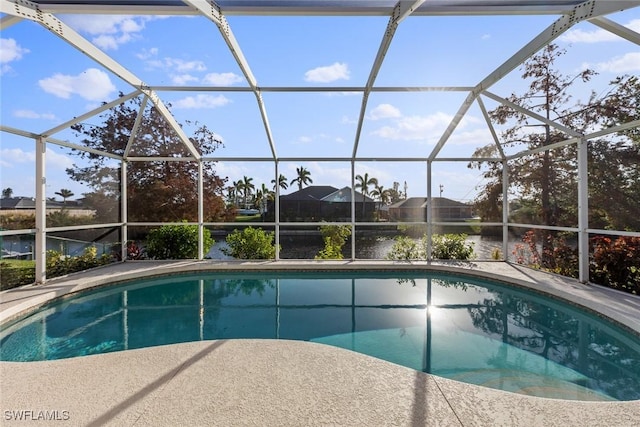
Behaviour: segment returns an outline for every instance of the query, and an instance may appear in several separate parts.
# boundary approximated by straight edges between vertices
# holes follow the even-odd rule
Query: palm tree
[[[264,221],[264,215],[267,210],[267,200],[273,200],[274,196],[274,192],[269,189],[263,182],[260,188],[256,190],[254,201],[256,206],[260,212],[260,213]]]
[[[254,184],[252,183],[253,179],[246,176],[244,176],[242,182],[243,196],[243,200],[245,208],[247,208],[247,202],[248,196],[250,196],[255,188]]]
[[[298,175],[296,179],[291,180],[290,184],[297,182],[300,191],[301,189],[302,191],[303,186],[308,184],[313,183],[313,181],[310,177],[310,172],[305,168],[301,166],[302,167],[296,168],[297,175]]]
[[[66,199],[71,197],[75,195],[74,194],[71,190],[65,189],[61,189],[59,192],[55,192],[55,194],[61,196],[63,199],[63,204],[66,205]]]
[[[280,174],[276,183],[276,179],[272,179],[271,182],[273,185],[273,190],[274,192],[278,189],[276,188],[279,187],[285,191],[288,187],[287,179],[284,175]]]
[[[5,199],[11,198],[13,194],[13,189],[9,187],[2,190],[2,198]]]
[[[361,189],[361,193],[363,194],[363,208],[362,213],[364,219],[365,216],[365,204],[366,198],[369,194],[369,186],[377,186],[378,182],[377,178],[369,177],[368,173],[365,173],[364,176],[358,175],[354,178],[358,181],[355,185],[355,189]]]
[[[234,192],[233,197],[234,195],[234,205],[235,207],[239,207],[238,201],[239,197],[243,192],[243,185],[242,180],[238,180],[233,182],[233,186]]]
[[[377,219],[380,220],[380,210],[383,205],[387,205],[390,199],[391,195],[389,189],[385,189],[383,185],[376,185],[374,189],[372,190],[371,195],[379,200],[377,215]]]

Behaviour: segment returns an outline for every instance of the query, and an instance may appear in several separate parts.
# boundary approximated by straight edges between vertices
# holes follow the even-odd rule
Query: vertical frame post
[[[506,159],[502,161],[502,190],[503,196],[502,223],[503,233],[502,252],[502,256],[503,260],[508,260],[508,253],[509,249],[508,245],[509,239],[509,228],[508,224],[509,220],[509,204],[508,195],[509,183],[508,162]]]
[[[351,235],[351,259],[353,262],[356,258],[356,211],[355,188],[355,161],[352,157],[351,162],[351,228],[352,226]]]
[[[589,281],[589,239],[588,230],[589,226],[588,221],[588,142],[583,138],[578,143],[577,164],[578,162],[578,249],[579,271],[579,281],[585,283]]]
[[[39,136],[36,140],[36,186],[35,215],[36,229],[34,254],[35,262],[35,282],[41,284],[46,280],[46,170],[46,139]]]
[[[120,219],[122,223],[121,228],[121,260],[123,261],[127,260],[128,254],[127,248],[128,236],[128,204],[127,181],[127,172],[128,162],[124,159],[121,163],[120,207],[121,210],[120,215]]]
[[[275,259],[276,261],[280,259],[280,190],[279,175],[280,177],[279,168],[279,161],[275,159],[275,198],[274,205],[275,213],[274,217],[275,223],[275,246],[276,244]]]
[[[198,182],[197,186],[198,202],[198,258],[201,261],[204,257],[204,198],[204,185],[203,160],[198,158]]]
[[[428,261],[432,261],[432,240],[433,228],[432,224],[433,220],[433,212],[432,185],[432,161],[427,159],[427,238],[426,257]]]

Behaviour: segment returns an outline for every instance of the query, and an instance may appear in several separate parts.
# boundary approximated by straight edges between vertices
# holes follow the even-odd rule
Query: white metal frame
[[[578,145],[579,220],[577,228],[557,227],[541,227],[578,232],[580,256],[580,281],[588,282],[588,233],[596,231],[589,228],[587,213],[587,142],[591,139],[640,125],[640,120],[587,135],[581,134],[516,105],[489,91],[491,86],[578,22],[587,21],[640,46],[640,34],[605,18],[611,13],[640,6],[640,0],[516,0],[503,3],[484,0],[431,0],[367,1],[303,0],[288,2],[273,0],[213,0],[131,1],[124,5],[102,0],[65,2],[53,0],[0,0],[0,11],[5,15],[0,21],[0,31],[27,19],[38,23],[128,83],[134,89],[131,93],[41,133],[35,133],[0,125],[0,131],[33,138],[36,142],[36,281],[45,281],[45,242],[47,232],[62,229],[46,227],[45,194],[45,156],[48,143],[109,157],[120,161],[122,166],[121,207],[121,223],[86,226],[96,228],[116,225],[121,227],[123,260],[126,254],[127,227],[133,224],[128,222],[126,173],[129,162],[154,160],[177,161],[197,161],[199,166],[198,196],[199,256],[203,258],[202,235],[204,224],[202,171],[204,161],[268,161],[274,163],[275,179],[279,177],[279,164],[284,161],[342,161],[351,163],[351,187],[354,192],[355,161],[424,161],[426,166],[428,201],[431,197],[432,162],[484,160],[500,162],[503,166],[503,223],[491,224],[503,226],[503,253],[507,253],[506,240],[509,227],[520,225],[508,223],[508,161],[521,156],[570,144]],[[227,20],[226,15],[275,15],[388,16],[389,20],[365,87],[260,87]],[[376,87],[375,80],[398,27],[409,16],[508,15],[534,15],[558,15],[554,22],[473,87]],[[245,77],[248,87],[173,87],[148,85],[56,17],[63,14],[200,15],[215,24]],[[345,158],[283,158],[278,156],[262,93],[269,92],[358,92],[363,94],[351,157]],[[372,92],[397,92],[402,91],[462,91],[468,94],[431,153],[422,158],[360,158],[357,154],[369,96]],[[159,92],[172,90],[189,91],[244,91],[254,93],[272,156],[264,158],[205,158],[198,152],[159,96]],[[141,113],[150,100],[177,134],[189,153],[188,157],[176,158],[131,157],[131,140],[122,156],[91,149],[56,139],[52,135],[136,96],[143,96]],[[537,150],[529,150],[507,156],[502,150],[483,103],[483,97],[502,103],[570,135],[571,139]],[[491,159],[445,158],[437,156],[474,102],[479,106],[496,143],[499,156]],[[278,197],[276,197],[275,227],[278,246],[280,226],[297,226],[301,223],[280,223]],[[429,238],[432,232],[433,217],[429,207],[426,222]],[[356,222],[353,196],[351,227],[364,224]],[[351,256],[355,259],[355,235],[354,231]],[[614,234],[640,235],[636,233],[618,231]],[[140,122],[139,118],[134,125],[133,136]]]

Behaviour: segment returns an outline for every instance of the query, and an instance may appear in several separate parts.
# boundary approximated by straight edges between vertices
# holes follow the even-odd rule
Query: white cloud
[[[488,128],[477,128],[472,130],[466,131],[459,131],[459,129],[456,129],[447,142],[447,144],[456,145],[474,145],[478,147],[485,145],[489,142],[493,141],[492,136]]]
[[[441,135],[452,120],[452,116],[446,114],[441,112],[428,116],[404,116],[397,119],[394,125],[381,127],[373,132],[373,134],[382,138],[396,140],[424,140],[435,135]]]
[[[119,45],[126,43],[132,39],[131,34],[125,33],[117,36],[104,34],[93,38],[93,43],[104,50],[117,50]]]
[[[143,60],[147,60],[158,55],[159,49],[154,47],[149,49],[144,49],[136,55],[137,58]]]
[[[18,148],[14,148],[10,149],[1,149],[0,164],[3,168],[12,168],[20,165],[26,163],[33,163],[35,168],[35,152],[24,151]]]
[[[67,168],[72,168],[74,163],[71,157],[64,154],[61,154],[47,147],[46,156],[46,160],[48,173],[54,170],[65,172]]]
[[[229,72],[226,73],[210,73],[204,76],[202,80],[204,84],[205,83],[217,86],[228,86],[244,81],[242,77],[236,74]]]
[[[189,83],[190,82],[198,81],[198,78],[189,74],[181,74],[179,75],[175,75],[171,77],[172,82],[176,85],[185,85]]]
[[[6,38],[0,38],[0,75],[1,75],[11,70],[11,68],[8,64],[11,62],[19,60],[23,57],[24,54],[29,53],[29,50],[20,46],[14,39]]]
[[[622,56],[613,58],[609,61],[596,64],[595,68],[602,71],[607,71],[613,73],[623,73],[640,71],[640,52],[631,52]]]
[[[92,42],[104,50],[115,50],[121,45],[133,40],[145,27],[146,22],[159,18],[153,17],[138,17],[123,15],[69,15],[63,17],[63,20],[76,31],[93,36]]]
[[[10,168],[21,167],[25,164],[32,164],[35,169],[35,151],[25,151],[19,148],[12,148],[10,149],[0,149],[0,165],[4,168]],[[49,171],[53,169],[64,171],[74,165],[72,159],[65,155],[56,152],[47,147],[46,156],[47,167]]]
[[[558,38],[559,40],[570,43],[595,43],[613,41],[619,41],[623,39],[608,31],[603,29],[595,29],[592,31],[587,31],[580,29],[576,29],[568,31]],[[636,32],[640,32],[640,19],[636,19],[624,26]]]
[[[377,120],[391,118],[397,118],[402,116],[400,110],[394,106],[390,104],[380,104],[371,111],[368,117],[371,120]]]
[[[55,120],[57,119],[55,115],[51,113],[38,113],[34,111],[30,110],[16,110],[12,113],[14,117],[30,119],[38,119]]]
[[[297,142],[304,143],[310,143],[312,142],[312,138],[308,136],[300,136],[297,140]]]
[[[174,108],[183,109],[188,109],[205,108],[210,109],[219,107],[224,106],[231,102],[229,99],[222,95],[215,96],[204,94],[200,94],[194,97],[189,96],[174,102],[172,104]]]
[[[102,101],[109,97],[110,93],[116,90],[108,75],[102,71],[94,68],[90,68],[75,76],[65,75],[58,73],[50,77],[43,79],[38,82],[41,88],[46,92],[64,99],[69,99],[72,94],[76,94],[87,100],[94,101]]]
[[[179,72],[200,71],[205,71],[207,66],[201,61],[185,61],[181,59],[177,58],[165,58],[165,65]]]
[[[329,66],[320,67],[310,70],[305,73],[305,81],[319,83],[327,83],[339,80],[348,80],[350,77],[350,72],[347,64],[337,62]]]

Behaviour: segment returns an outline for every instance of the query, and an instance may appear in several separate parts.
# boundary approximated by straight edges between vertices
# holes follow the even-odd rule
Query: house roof
[[[21,197],[0,198],[0,209],[7,210],[17,210],[21,209],[30,210],[35,210],[36,206],[35,198],[29,197]],[[62,207],[73,208],[81,207],[81,203],[78,201],[72,201],[68,200],[65,205],[62,201],[50,200],[46,200],[46,208],[51,209],[64,208]]]
[[[289,194],[281,196],[281,200],[296,201],[306,201],[315,200],[329,202],[351,202],[351,187],[347,186],[340,189],[330,186],[310,186]],[[364,197],[366,202],[370,203],[375,201],[367,196],[362,196],[362,193],[355,191],[355,201],[362,202]]]
[[[339,190],[332,186],[309,186],[297,191],[286,195],[281,195],[281,200],[290,200],[292,201],[297,200],[302,201],[317,200],[321,200],[325,197]]]

